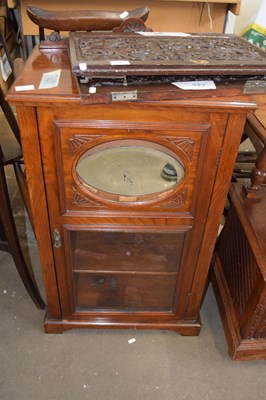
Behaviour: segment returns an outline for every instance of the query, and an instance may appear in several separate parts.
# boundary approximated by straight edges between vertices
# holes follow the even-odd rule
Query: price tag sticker
[[[123,19],[124,19],[130,14],[126,11],[124,11],[124,12],[120,14],[120,18]]]
[[[172,84],[177,87],[183,90],[209,90],[216,89],[216,85],[215,85],[214,81],[210,80],[206,81],[196,81],[178,82],[173,82]]]
[[[24,91],[33,90],[35,89],[34,85],[23,85],[21,86],[15,86],[15,91]]]
[[[166,36],[177,37],[185,37],[190,36],[192,35],[187,33],[181,32],[136,32],[139,34],[145,36],[162,36],[162,37]]]
[[[115,61],[110,61],[110,64],[113,66],[126,65],[130,65],[130,62],[127,60],[113,60]]]

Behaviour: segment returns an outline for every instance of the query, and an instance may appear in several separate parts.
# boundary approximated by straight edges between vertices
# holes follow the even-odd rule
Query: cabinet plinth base
[[[151,322],[153,321],[145,322],[127,322],[115,320],[107,320],[105,319],[101,321],[99,318],[89,319],[84,320],[80,321],[76,320],[53,320],[46,317],[44,323],[44,327],[45,333],[62,333],[68,330],[75,329],[83,328],[106,329],[143,329],[172,330],[179,334],[183,336],[198,336],[200,332],[201,328],[201,323],[199,315],[195,321],[173,321]]]

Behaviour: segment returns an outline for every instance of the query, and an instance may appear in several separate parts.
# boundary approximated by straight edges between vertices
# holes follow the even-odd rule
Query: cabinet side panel
[[[192,318],[196,316],[200,306],[205,288],[208,271],[208,267],[210,264],[214,246],[215,244],[224,206],[229,188],[230,182],[240,140],[242,134],[246,116],[245,114],[230,114],[224,139],[221,153],[217,164],[217,173],[206,225],[199,255],[198,262],[192,288],[187,311],[187,315]]]
[[[23,152],[26,170],[29,193],[34,223],[35,234],[37,239],[40,259],[42,267],[43,277],[47,300],[48,314],[50,318],[61,318],[61,312],[57,287],[57,282],[54,265],[53,252],[52,252],[46,199],[44,182],[43,178],[42,163],[39,142],[38,127],[36,119],[36,111],[34,107],[17,107],[17,113],[21,132]]]

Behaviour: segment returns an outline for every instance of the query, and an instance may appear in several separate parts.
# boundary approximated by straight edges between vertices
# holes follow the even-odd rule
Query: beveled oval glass
[[[76,165],[76,174],[79,181],[83,187],[100,196],[107,199],[122,201],[144,201],[159,197],[173,190],[183,179],[185,171],[182,163],[172,152],[164,150],[163,146],[156,145],[156,149],[149,145],[145,144],[122,145],[120,140],[118,145],[107,147],[99,145],[84,154],[78,161]]]

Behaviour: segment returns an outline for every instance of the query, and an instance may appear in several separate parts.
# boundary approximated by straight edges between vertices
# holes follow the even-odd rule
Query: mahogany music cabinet
[[[22,73],[9,92],[8,99],[16,107],[21,131],[26,171],[47,300],[47,309],[44,326],[46,332],[61,332],[73,328],[128,328],[171,329],[184,335],[197,335],[201,327],[199,312],[203,298],[207,275],[246,115],[257,107],[250,95],[244,95],[242,82],[218,83],[216,90],[184,91],[167,83],[136,87],[137,99],[117,101],[110,94],[123,92],[131,88],[101,87],[82,102],[76,80],[72,74],[67,49],[35,49],[28,60]],[[42,74],[61,69],[59,85],[51,89],[39,89]],[[31,84],[33,89],[16,91]]]

